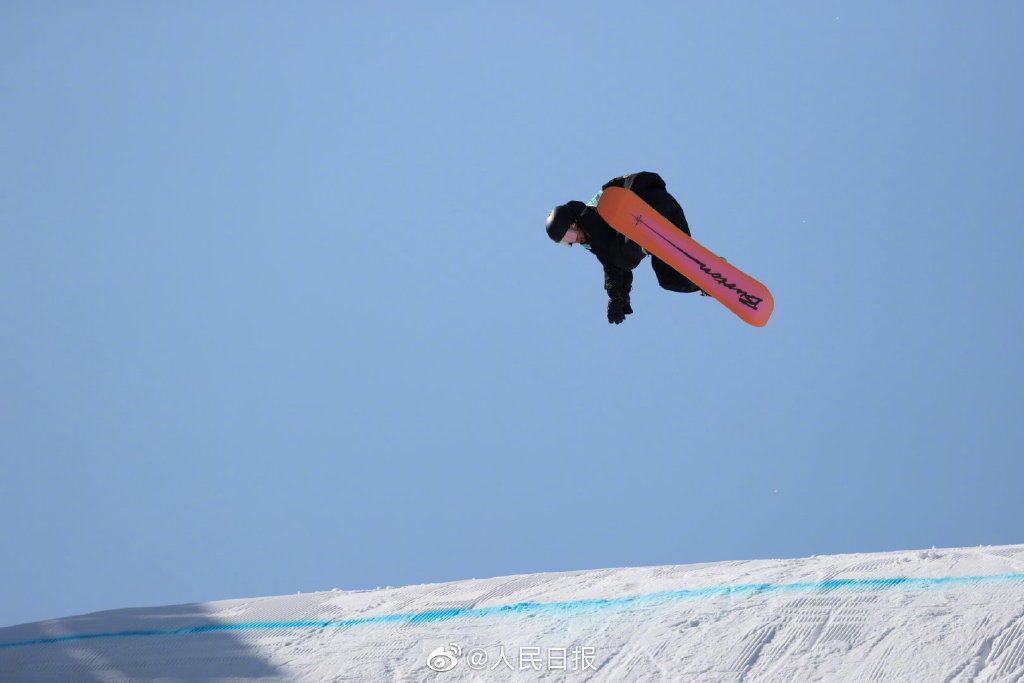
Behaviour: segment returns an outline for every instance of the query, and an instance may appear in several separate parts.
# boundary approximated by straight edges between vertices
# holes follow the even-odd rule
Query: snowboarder
[[[654,172],[641,172],[615,178],[604,184],[601,191],[589,202],[571,201],[552,210],[546,221],[546,233],[554,241],[564,245],[581,244],[598,258],[604,268],[605,288],[609,297],[607,316],[609,323],[620,324],[633,311],[630,304],[633,270],[649,254],[639,245],[616,231],[603,220],[595,208],[602,192],[609,187],[620,187],[630,190],[688,235],[690,231],[682,208],[673,196],[668,193],[664,180]],[[660,259],[652,255],[652,266],[660,286],[667,290],[686,293],[699,291],[699,287]]]

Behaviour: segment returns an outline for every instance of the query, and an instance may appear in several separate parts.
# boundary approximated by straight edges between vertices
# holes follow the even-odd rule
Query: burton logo
[[[715,272],[699,259],[674,243],[653,226],[644,221],[643,214],[632,214],[636,224],[643,226],[666,242],[670,246],[698,265],[701,270],[722,286],[735,292],[740,303],[756,311],[763,298],[751,294],[740,288],[734,283],[728,281],[728,278],[720,273]]]

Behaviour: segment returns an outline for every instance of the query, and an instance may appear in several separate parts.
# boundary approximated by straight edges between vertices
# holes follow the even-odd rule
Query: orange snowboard
[[[609,187],[602,193],[596,210],[609,225],[675,269],[751,325],[765,326],[773,310],[774,302],[771,293],[764,285],[716,255],[687,235],[632,192],[623,188]]]

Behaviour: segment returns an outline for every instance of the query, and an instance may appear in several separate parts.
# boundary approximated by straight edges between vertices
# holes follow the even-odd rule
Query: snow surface
[[[1024,545],[534,574],[366,591],[337,591],[165,607],[115,610],[0,629],[0,681],[255,678],[274,680],[644,680],[1011,681],[1024,679]],[[436,667],[454,666],[438,673],[427,667],[429,654]]]

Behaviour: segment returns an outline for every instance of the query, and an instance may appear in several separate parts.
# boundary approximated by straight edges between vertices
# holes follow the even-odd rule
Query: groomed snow
[[[535,574],[367,591],[335,591],[155,608],[124,609],[0,629],[0,681],[255,678],[274,680],[531,680],[542,679],[742,681],[755,680],[1015,681],[1024,678],[1024,546],[1006,546]]]

